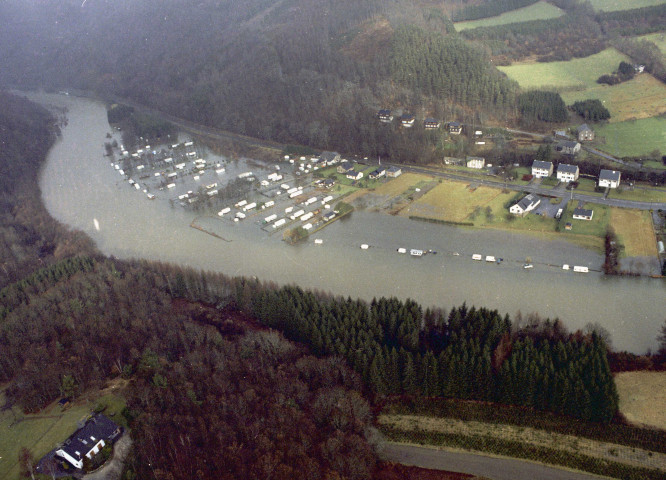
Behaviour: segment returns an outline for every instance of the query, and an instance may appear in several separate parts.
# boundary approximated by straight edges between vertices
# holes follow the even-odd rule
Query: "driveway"
[[[523,460],[501,457],[495,457],[477,453],[444,450],[433,448],[393,443],[386,442],[382,447],[381,456],[386,460],[408,465],[432,469],[444,470],[481,476],[494,480],[536,479],[541,480],[596,480],[609,477],[602,477],[590,474],[561,469]]]
[[[121,477],[125,459],[130,450],[132,442],[129,434],[126,430],[121,438],[115,443],[113,456],[103,467],[87,475],[83,476],[83,480],[119,480]]]

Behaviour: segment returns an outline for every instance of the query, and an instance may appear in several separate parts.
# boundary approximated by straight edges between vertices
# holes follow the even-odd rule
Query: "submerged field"
[[[666,116],[640,119],[594,126],[597,137],[604,144],[596,146],[601,150],[620,157],[648,155],[655,150],[659,150],[662,155],[666,153]]]
[[[456,30],[459,31],[481,27],[487,27],[536,20],[555,18],[564,15],[563,11],[552,4],[541,1],[529,6],[503,13],[498,16],[475,20],[454,23]]]
[[[631,61],[628,57],[613,48],[608,48],[596,54],[582,58],[578,58],[567,61],[541,63],[535,62],[518,63],[508,66],[497,67],[512,79],[516,80],[522,89],[546,88],[561,91],[568,91],[581,90],[597,86],[596,80],[602,75],[616,70],[621,61]]]

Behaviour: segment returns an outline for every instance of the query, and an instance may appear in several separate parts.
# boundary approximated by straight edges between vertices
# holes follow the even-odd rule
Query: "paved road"
[[[400,167],[403,171],[430,175],[449,179],[466,181],[472,183],[498,188],[504,188],[515,191],[522,191],[547,196],[553,196],[561,198],[567,197],[571,197],[571,192],[557,188],[558,189],[544,188],[536,184],[520,185],[506,183],[493,177],[489,176],[488,179],[476,178],[443,172],[415,166],[401,165],[395,165]],[[616,199],[604,199],[603,197],[581,194],[573,192],[573,200],[577,200],[585,202],[590,202],[617,207],[645,210],[655,210],[659,209],[666,210],[666,203],[648,202],[641,202]]]
[[[384,459],[398,463],[426,468],[465,473],[486,477],[492,480],[521,480],[525,479],[542,480],[596,480],[609,477],[602,477],[590,474],[566,470],[521,460],[509,458],[492,457],[481,454],[443,450],[433,448],[391,443],[384,443],[381,455]]]

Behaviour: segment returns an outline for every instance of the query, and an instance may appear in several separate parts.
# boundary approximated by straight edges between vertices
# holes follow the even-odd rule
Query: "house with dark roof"
[[[557,170],[557,179],[562,182],[572,182],[577,180],[579,175],[579,168],[577,165],[563,164],[559,164]]]
[[[582,125],[578,127],[577,132],[578,137],[578,141],[589,141],[594,140],[594,131],[586,124],[582,124]]]
[[[424,127],[426,130],[429,129],[438,129],[442,123],[438,120],[433,118],[426,118],[424,122]]]
[[[328,178],[329,179],[325,179],[322,183],[322,186],[328,189],[332,188],[335,184],[335,180]]]
[[[593,210],[589,209],[585,209],[580,207],[575,208],[573,212],[573,219],[590,221],[593,217]]]
[[[462,125],[458,122],[453,121],[448,123],[447,127],[450,134],[457,135],[461,134],[462,130]]]
[[[92,459],[92,457],[100,452],[106,445],[111,444],[121,435],[122,431],[121,427],[116,424],[102,414],[96,414],[87,421],[84,426],[72,434],[54,454],[59,456],[78,469],[82,469],[84,458]]]
[[[339,162],[341,157],[339,153],[337,152],[324,151],[320,156],[320,161],[324,163],[329,166]]]
[[[393,118],[394,118],[392,114],[391,110],[385,109],[380,109],[377,115],[379,120],[384,123],[388,123],[392,122]]]
[[[369,178],[372,179],[376,179],[386,175],[386,169],[382,167],[379,167],[373,171],[369,174]]]
[[[567,155],[574,155],[579,152],[581,148],[581,144],[576,141],[559,141],[555,148],[556,151]]]
[[[537,178],[542,178],[551,176],[553,172],[553,163],[548,161],[534,160],[531,170],[532,175]]]
[[[347,161],[343,161],[337,168],[337,172],[341,174],[345,174],[350,171],[354,169],[354,167],[352,163]]]
[[[354,180],[360,180],[362,177],[363,179],[363,172],[357,172],[356,170],[352,169],[346,173],[346,177],[349,179]]]
[[[600,172],[598,185],[602,188],[617,188],[620,184],[621,172],[619,171],[610,170],[602,169]]]
[[[539,197],[534,194],[529,194],[516,203],[509,208],[511,214],[522,216],[534,209],[540,204],[541,200]]]
[[[413,126],[415,121],[415,119],[414,115],[405,113],[401,117],[401,125],[404,127],[409,128]]]

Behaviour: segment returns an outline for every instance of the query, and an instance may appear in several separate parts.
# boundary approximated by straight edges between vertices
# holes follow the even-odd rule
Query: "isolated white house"
[[[84,458],[92,459],[92,457],[98,453],[108,444],[113,442],[121,433],[121,428],[102,414],[98,414],[89,419],[84,426],[69,437],[64,443],[54,454],[66,460],[76,468],[82,469]]]
[[[620,184],[621,172],[612,170],[608,170],[602,169],[599,176],[599,187],[606,188],[617,188]]]
[[[526,196],[517,203],[510,207],[510,213],[521,216],[536,208],[540,204],[541,200],[539,197],[533,194],[529,194]]]

